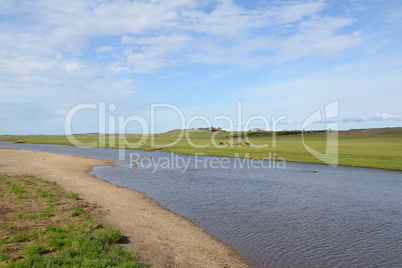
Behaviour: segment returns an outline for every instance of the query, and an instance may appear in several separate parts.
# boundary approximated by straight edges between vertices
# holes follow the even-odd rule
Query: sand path
[[[92,166],[107,165],[108,161],[94,159],[20,150],[5,148],[0,148],[0,173],[4,173],[20,175],[26,173],[35,175],[47,180],[55,181],[67,191],[75,192],[79,194],[81,198],[100,205],[102,213],[101,219],[96,219],[107,225],[120,229],[128,237],[129,243],[125,246],[135,252],[141,263],[154,267],[250,267],[238,254],[234,249],[213,238],[210,234],[198,227],[188,220],[163,208],[140,192],[135,191],[116,186],[88,174]]]

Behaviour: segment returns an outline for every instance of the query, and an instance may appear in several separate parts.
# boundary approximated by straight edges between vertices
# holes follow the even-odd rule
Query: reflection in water
[[[396,267],[402,267],[402,172],[346,167],[334,167],[310,164],[286,163],[286,168],[251,168],[235,166],[235,159],[230,159],[227,168],[212,168],[201,165],[196,166],[196,156],[178,156],[189,163],[185,171],[183,166],[173,165],[157,169],[150,159],[156,160],[173,156],[167,153],[130,151],[138,155],[137,163],[143,158],[143,168],[130,168],[129,161],[118,166],[94,167],[93,174],[120,186],[140,191],[157,201],[163,206],[192,220],[198,225],[226,243],[234,247],[256,267]],[[83,149],[75,147],[44,145],[16,144],[6,144],[14,147],[91,157],[118,160],[117,150],[97,148]],[[146,160],[152,164],[145,165]]]

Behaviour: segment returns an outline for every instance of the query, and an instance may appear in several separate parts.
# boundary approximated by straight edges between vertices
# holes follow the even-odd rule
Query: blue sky
[[[212,125],[227,129],[268,128],[256,116],[264,117],[271,123],[271,117],[282,118],[276,129],[300,129],[308,116],[336,100],[339,104],[339,129],[402,126],[402,1],[396,0],[245,1],[179,0],[172,1],[78,0],[61,1],[49,0],[0,0],[0,134],[64,134],[66,116],[74,106],[84,103],[95,104],[98,109],[79,110],[71,119],[73,133],[98,132],[101,103],[113,104],[115,109],[106,109],[106,126],[112,130],[119,127],[119,116],[125,119],[142,117],[150,126],[152,105],[168,104],[180,111],[189,127],[204,127],[208,119]],[[181,127],[181,122],[176,110],[167,107],[154,109],[154,132],[161,132]],[[151,128],[141,129],[139,121],[133,120],[124,130],[135,133],[150,132]],[[224,120],[217,120],[216,116],[228,116],[235,123],[231,126]],[[325,123],[312,126],[317,129],[325,127]],[[241,118],[238,118],[238,106],[241,106]]]

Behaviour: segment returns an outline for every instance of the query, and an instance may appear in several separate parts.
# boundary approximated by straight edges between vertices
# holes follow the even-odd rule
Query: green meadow
[[[232,132],[220,131],[212,132],[208,130],[175,130],[159,134],[145,134],[109,135],[87,134],[74,135],[74,139],[82,144],[74,144],[65,136],[30,135],[26,136],[16,136],[6,135],[0,136],[0,140],[23,143],[50,144],[75,145],[93,147],[93,146],[115,148],[133,149],[151,151],[155,150],[180,154],[198,154],[220,156],[232,156],[267,159],[326,164],[310,153],[305,147],[325,155],[327,146],[327,135],[337,135],[338,159],[338,164],[348,166],[379,168],[385,169],[402,170],[402,128],[385,128],[383,129],[369,129],[342,131],[337,132],[317,131],[306,132],[302,134],[300,131],[285,131],[273,133],[269,132]],[[245,145],[247,141],[251,145]]]

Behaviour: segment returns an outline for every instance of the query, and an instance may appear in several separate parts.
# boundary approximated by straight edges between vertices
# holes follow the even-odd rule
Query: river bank
[[[134,251],[142,263],[155,267],[250,267],[234,249],[224,244],[185,218],[163,208],[140,192],[135,191],[116,186],[88,174],[93,166],[110,165],[108,161],[95,159],[47,153],[27,151],[5,148],[1,148],[0,153],[0,172],[15,174],[28,173],[51,181],[55,181],[68,192],[76,192],[85,200],[99,204],[102,212],[99,221],[114,228],[119,228],[128,239],[127,248]]]

